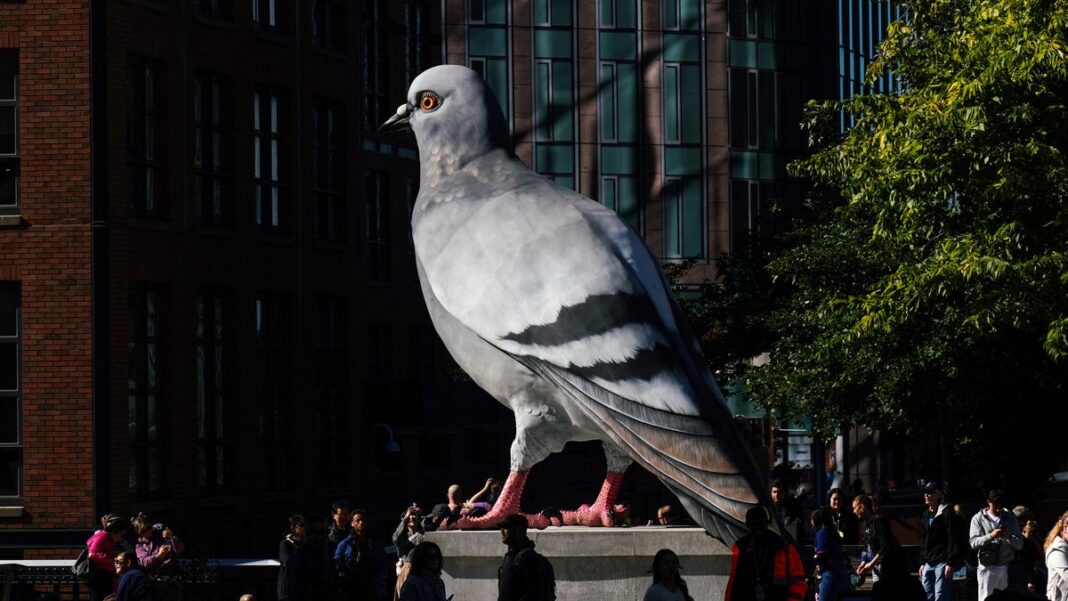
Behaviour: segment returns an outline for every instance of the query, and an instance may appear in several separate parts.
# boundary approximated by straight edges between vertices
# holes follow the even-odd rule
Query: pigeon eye
[[[424,111],[429,112],[435,110],[441,105],[442,101],[441,97],[432,92],[424,92],[420,101],[420,106]]]

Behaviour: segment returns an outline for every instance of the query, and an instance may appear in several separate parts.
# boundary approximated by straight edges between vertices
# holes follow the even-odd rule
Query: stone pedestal
[[[653,527],[613,528],[560,527],[530,531],[529,536],[535,543],[538,551],[550,559],[556,575],[558,599],[562,601],[641,601],[652,580],[650,570],[653,556],[661,548],[671,548],[680,558],[683,576],[694,600],[722,600],[731,565],[730,549],[698,528]],[[430,532],[427,537],[441,547],[444,557],[444,578],[448,594],[454,594],[454,601],[494,601],[497,597],[497,571],[506,548],[501,542],[499,531]]]

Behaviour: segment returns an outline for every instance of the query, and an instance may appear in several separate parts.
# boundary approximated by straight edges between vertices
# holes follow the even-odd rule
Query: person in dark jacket
[[[305,535],[306,525],[303,515],[296,514],[289,517],[286,534],[279,545],[279,559],[280,567],[277,584],[277,597],[279,601],[288,601],[287,574],[288,566],[291,555],[300,545]]]
[[[732,563],[724,597],[725,601],[801,601],[805,598],[807,587],[804,564],[796,547],[777,533],[768,528],[769,517],[763,506],[755,506],[746,511],[745,522],[750,533],[742,537],[732,546]]]
[[[849,545],[858,544],[857,520],[851,509],[847,498],[842,490],[836,487],[831,489],[828,495],[828,506],[831,522],[842,540],[842,544]]]
[[[504,518],[498,525],[501,532],[501,540],[508,548],[498,572],[498,601],[551,601],[555,598],[555,580],[548,560],[533,550],[535,545],[527,536],[528,522],[523,515],[513,514]]]
[[[399,601],[447,601],[445,585],[441,577],[443,558],[440,548],[434,542],[424,541],[416,545],[411,554],[411,569],[410,576],[401,588],[399,595]]]
[[[328,598],[331,587],[329,572],[330,563],[327,552],[327,534],[323,519],[319,516],[308,516],[307,521],[307,529],[304,539],[290,555],[288,564],[286,585],[288,601],[321,601]]]
[[[333,503],[331,517],[328,528],[328,544],[331,557],[335,551],[337,546],[342,540],[348,536],[351,531],[350,521],[351,519],[350,512],[351,508],[349,503],[343,500],[339,500]]]
[[[969,548],[967,534],[968,525],[943,502],[943,493],[938,483],[930,482],[925,485],[924,492],[925,509],[921,524],[920,564],[919,573],[928,601],[951,601],[953,594],[953,572],[963,564]]]
[[[861,542],[866,547],[857,566],[855,573],[860,576],[872,574],[873,583],[881,577],[882,571],[881,564],[892,554],[894,561],[892,565],[904,564],[903,554],[900,546],[891,531],[889,521],[877,512],[874,499],[870,495],[862,494],[853,499],[853,511],[857,518]]]
[[[123,552],[118,554],[115,560],[116,573],[119,579],[116,597],[116,601],[157,601],[156,592],[150,579],[144,574],[136,560],[136,555],[129,552]]]
[[[339,544],[335,552],[334,559],[338,579],[339,595],[343,601],[384,601],[386,597],[386,590],[388,574],[387,558],[382,546],[368,536],[367,526],[368,522],[366,512],[360,509],[354,509],[351,515],[352,533]]]

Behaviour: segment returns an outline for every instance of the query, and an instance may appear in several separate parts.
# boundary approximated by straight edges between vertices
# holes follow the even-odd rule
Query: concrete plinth
[[[698,528],[653,527],[616,528],[558,527],[528,532],[538,551],[550,559],[556,575],[558,599],[562,601],[641,601],[652,580],[650,570],[654,554],[661,548],[671,548],[680,558],[683,576],[694,599],[718,600],[723,598],[731,564],[730,549]],[[441,547],[444,557],[444,578],[448,594],[455,594],[454,601],[494,601],[497,597],[497,573],[506,547],[500,542],[500,531],[430,532],[427,537]]]

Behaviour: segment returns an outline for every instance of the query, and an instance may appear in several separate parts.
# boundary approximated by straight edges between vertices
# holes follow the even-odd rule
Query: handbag
[[[977,555],[979,563],[985,567],[990,566],[997,565],[999,558],[999,549],[998,542],[990,541],[979,547]]]
[[[98,568],[94,562],[90,560],[88,547],[81,550],[81,552],[72,566],[71,570],[76,579],[83,583],[89,583],[93,580]]]

